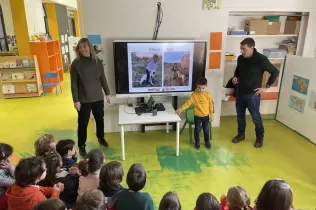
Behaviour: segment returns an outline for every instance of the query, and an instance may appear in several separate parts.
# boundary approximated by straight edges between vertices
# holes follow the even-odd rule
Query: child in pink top
[[[82,195],[86,192],[90,190],[98,189],[99,185],[99,178],[100,170],[104,162],[104,156],[101,150],[99,149],[93,149],[86,155],[84,160],[80,162],[79,163],[78,167],[81,173],[81,175],[79,179],[79,184],[77,201],[79,200]]]
[[[227,195],[228,196],[224,195],[221,197],[220,210],[233,210],[237,209],[244,210],[252,210],[252,207],[250,207],[250,197],[247,191],[241,187],[239,186],[232,186],[228,191]]]

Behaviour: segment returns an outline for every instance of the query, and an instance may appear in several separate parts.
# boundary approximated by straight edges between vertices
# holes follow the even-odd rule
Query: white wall
[[[175,0],[169,1],[163,0],[161,1],[164,14],[164,18],[160,30],[158,39],[201,39],[208,40],[210,32],[220,31],[223,32],[223,49],[226,49],[226,34],[228,26],[229,11],[316,11],[316,0],[269,0],[263,1],[255,0],[227,0],[223,1],[223,8],[218,11],[203,11],[201,1],[183,0]],[[115,94],[114,78],[113,55],[112,41],[116,39],[151,39],[153,33],[157,7],[157,1],[147,0],[118,0],[114,1],[94,0],[80,0],[78,3],[78,12],[83,14],[81,23],[82,29],[82,35],[93,34],[100,34],[103,42],[103,47],[105,51],[106,74],[112,94]],[[209,81],[209,90],[212,94],[215,102],[216,114],[214,126],[219,126],[220,122],[222,90],[224,67],[224,55],[222,61],[222,67],[220,70],[206,71],[206,76]],[[117,107],[106,107],[106,121],[111,122],[106,127],[107,132],[120,131],[117,125],[118,116]],[[112,102],[126,104],[126,100],[121,101],[114,98]],[[184,98],[179,100],[180,105],[184,100]]]
[[[65,6],[70,7],[73,9],[77,9],[77,0],[43,0],[43,2],[48,3],[53,3],[60,4]]]
[[[28,31],[30,36],[36,34],[40,33],[44,33],[46,32],[44,18],[43,10],[42,5],[42,1],[40,0],[24,0],[25,6],[26,16],[28,27]]]

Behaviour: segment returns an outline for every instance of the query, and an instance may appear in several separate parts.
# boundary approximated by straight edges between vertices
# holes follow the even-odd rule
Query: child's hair
[[[287,182],[277,179],[279,180],[270,180],[266,182],[261,191],[255,203],[256,203],[256,209],[259,210],[271,209],[280,210],[287,210],[294,207],[292,207],[293,198],[292,191],[289,184]]]
[[[130,168],[127,174],[126,182],[130,190],[137,192],[143,189],[146,183],[146,178],[147,178],[145,169],[144,168],[142,164],[136,163],[130,167]]]
[[[117,161],[112,161],[103,166],[101,169],[99,177],[100,183],[100,189],[115,189],[119,186],[122,181],[124,174],[123,168],[121,163]]]
[[[154,53],[153,58],[159,58],[159,57],[156,53],[155,55]]]
[[[207,79],[204,77],[202,77],[197,80],[197,85],[207,85]]]
[[[55,142],[55,139],[53,135],[49,134],[44,134],[37,139],[34,144],[35,150],[35,155],[39,157],[44,155],[46,153],[55,150],[54,146],[53,148],[51,144]]]
[[[105,198],[102,192],[103,191],[98,190],[94,189],[96,190],[91,190],[86,192],[82,195],[77,203],[76,208],[76,210],[104,210],[105,208]]]
[[[92,173],[100,169],[102,166],[104,162],[104,156],[101,150],[99,149],[93,149],[86,155],[84,160],[80,161],[78,165],[78,168],[83,176],[86,176],[90,173]]]
[[[181,210],[181,205],[178,197],[176,193],[174,192],[167,192],[163,197],[161,201],[160,202],[159,206],[159,210]]]
[[[32,157],[30,158],[22,159],[18,164],[15,170],[15,184],[21,187],[26,187],[31,185],[35,185],[38,178],[40,178],[45,171],[45,163],[43,159],[39,157]]]
[[[200,194],[196,202],[196,210],[220,210],[220,206],[218,201],[212,194],[208,193],[203,193],[201,194]]]
[[[62,161],[60,155],[55,151],[51,151],[53,152],[46,153],[43,157],[44,160],[46,165],[47,172],[46,176],[40,183],[41,186],[54,186],[55,182],[55,178],[57,173],[59,172],[62,165]]]
[[[33,210],[65,210],[66,208],[64,202],[57,198],[51,198],[40,202],[33,207]]]
[[[13,153],[13,149],[11,145],[3,143],[0,143],[0,164],[3,161],[7,160],[12,154]]]
[[[227,197],[227,202],[229,205],[229,209],[232,210],[244,210],[251,209],[250,204],[250,197],[247,191],[243,188],[239,186],[233,186],[228,190]]]
[[[75,142],[73,140],[69,139],[66,139],[58,141],[57,146],[56,144],[56,149],[59,154],[63,157],[67,155],[69,150],[72,151],[75,145]]]

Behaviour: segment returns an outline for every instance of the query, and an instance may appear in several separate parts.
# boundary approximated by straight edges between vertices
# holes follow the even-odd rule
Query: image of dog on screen
[[[133,87],[160,87],[162,84],[162,58],[160,54],[157,54],[149,52],[133,52],[131,53],[132,59],[132,75]]]
[[[173,52],[165,52],[164,55],[164,86],[188,86],[189,80],[189,76],[190,70],[189,72],[190,64],[190,52],[180,51],[177,51]]]

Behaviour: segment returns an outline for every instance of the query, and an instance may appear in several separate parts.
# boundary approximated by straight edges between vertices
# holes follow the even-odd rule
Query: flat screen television
[[[119,41],[113,41],[116,94],[119,97],[129,97],[133,96],[138,97],[159,94],[178,95],[194,91],[196,86],[197,79],[201,77],[205,77],[205,73],[207,49],[207,41],[198,41],[194,40],[180,41],[166,41],[162,40],[156,41]]]

